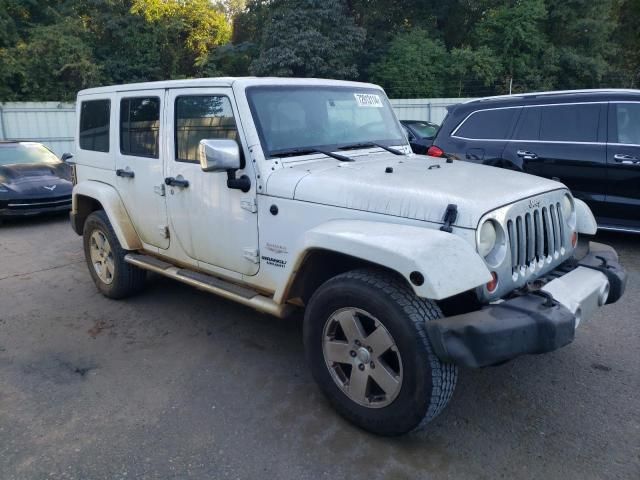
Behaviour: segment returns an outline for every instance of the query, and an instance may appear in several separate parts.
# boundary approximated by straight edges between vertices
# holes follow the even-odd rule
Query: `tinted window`
[[[109,132],[110,110],[110,100],[93,100],[91,101],[85,101],[81,103],[80,125],[79,140],[81,149],[104,152],[109,152]]]
[[[160,100],[156,97],[146,97],[142,98],[133,98],[121,100],[120,109],[120,148],[122,153],[126,155],[141,156],[158,158],[160,105]]]
[[[546,106],[541,108],[540,140],[553,141],[584,142],[597,142],[598,138],[598,129],[600,108],[600,104],[574,104],[572,105]]]
[[[615,137],[613,142],[618,143],[640,145],[640,103],[622,103],[616,105],[617,139]]]
[[[176,129],[175,133],[176,153],[176,160],[186,162],[198,162],[198,151],[200,139],[232,139],[237,140],[237,129],[230,102],[226,96],[184,96],[176,98]]]
[[[516,108],[510,108],[491,110],[477,111],[467,118],[455,133],[455,136],[476,139],[508,139],[513,123],[516,119],[521,107]]]
[[[513,138],[520,140],[539,140],[540,131],[541,107],[527,107],[529,108],[524,108],[518,122]]]

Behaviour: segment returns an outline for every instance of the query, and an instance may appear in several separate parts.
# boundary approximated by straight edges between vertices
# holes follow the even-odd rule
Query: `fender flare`
[[[458,236],[437,230],[417,226],[358,220],[333,220],[322,224],[306,232],[302,245],[288,273],[290,281],[275,292],[274,300],[282,299],[295,274],[301,267],[307,252],[318,249],[332,251],[373,263],[397,272],[404,277],[418,296],[435,300],[441,300],[485,284],[493,278],[485,264],[470,244]],[[410,280],[410,274],[415,271],[420,272],[424,278],[422,285],[417,285]]]
[[[578,233],[589,235],[596,235],[598,228],[597,223],[593,214],[590,209],[584,201],[574,198],[575,209],[576,213],[576,229]]]
[[[73,192],[71,217],[77,216],[81,213],[79,209],[79,197],[87,197],[99,202],[108,217],[110,222],[123,249],[128,250],[138,250],[142,248],[142,243],[118,193],[112,186],[101,182],[88,180],[80,183],[74,187]],[[80,223],[84,224],[84,218],[82,218]],[[82,231],[76,233],[82,234]]]

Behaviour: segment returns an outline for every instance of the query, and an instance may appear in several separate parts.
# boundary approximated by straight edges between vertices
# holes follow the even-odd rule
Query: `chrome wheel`
[[[361,405],[372,408],[379,408],[387,406],[397,397],[402,385],[402,361],[393,337],[381,322],[364,310],[353,308],[344,308],[334,312],[325,323],[323,334],[323,355],[333,379],[340,389],[352,400]]]
[[[90,237],[90,252],[91,262],[97,275],[104,284],[111,284],[113,280],[114,270],[114,262],[112,249],[107,238],[103,232],[99,230],[94,230]]]

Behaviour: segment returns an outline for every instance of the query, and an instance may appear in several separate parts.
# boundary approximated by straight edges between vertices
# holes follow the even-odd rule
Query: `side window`
[[[515,132],[512,139],[521,140],[538,140],[540,133],[541,107],[524,107],[522,113],[518,121]]]
[[[472,139],[508,139],[512,126],[516,119],[521,107],[515,108],[507,108],[491,110],[484,110],[476,111],[463,122],[454,133],[454,136]]]
[[[640,103],[620,103],[615,105],[615,120],[617,124],[617,132],[612,141],[615,143],[626,144],[640,145]]]
[[[109,134],[110,112],[110,100],[91,100],[81,102],[80,116],[79,141],[81,149],[102,152],[109,152]]]
[[[122,154],[126,155],[158,158],[159,150],[160,99],[156,97],[143,97],[141,98],[132,98],[122,99],[120,105],[120,150]]]
[[[586,142],[598,142],[598,134],[599,120],[601,104],[574,104],[568,105],[549,106],[541,107],[541,122],[539,139],[545,141]]]
[[[219,96],[183,96],[176,98],[175,110],[176,112],[175,131],[176,161],[197,163],[199,143],[201,139],[232,139],[237,140],[238,134],[229,97]]]

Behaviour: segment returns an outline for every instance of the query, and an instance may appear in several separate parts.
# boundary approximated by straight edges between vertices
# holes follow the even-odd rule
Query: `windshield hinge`
[[[252,213],[256,213],[257,211],[257,205],[256,201],[253,198],[249,200],[242,200],[241,203],[241,208],[248,211]]]
[[[259,250],[255,248],[245,248],[243,251],[243,257],[248,260],[255,264],[259,263]]]
[[[446,209],[443,219],[444,224],[440,228],[440,230],[445,232],[452,233],[453,229],[452,230],[452,225],[456,220],[458,215],[457,204],[449,204]]]

